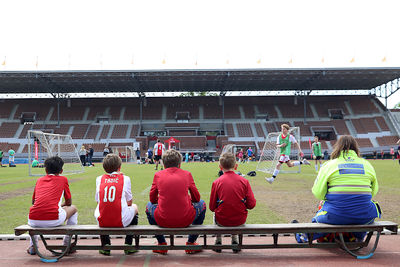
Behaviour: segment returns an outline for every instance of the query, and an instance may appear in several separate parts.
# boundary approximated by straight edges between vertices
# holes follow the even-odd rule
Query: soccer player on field
[[[155,171],[156,170],[158,169],[159,162],[160,163],[162,164],[162,156],[165,150],[165,146],[164,145],[161,141],[162,140],[158,139],[156,145],[155,143],[153,151],[154,153],[154,159],[156,163]],[[161,165],[161,170],[163,170],[163,168]]]
[[[272,184],[278,174],[280,170],[281,164],[286,163],[288,167],[291,167],[301,165],[301,164],[310,165],[310,164],[305,158],[301,161],[297,161],[291,162],[289,155],[290,155],[291,151],[291,145],[292,143],[296,144],[301,156],[305,156],[301,149],[294,136],[289,134],[288,135],[289,128],[290,129],[289,125],[285,124],[281,124],[281,133],[277,138],[277,140],[276,147],[280,149],[280,155],[279,160],[273,173],[272,177],[266,178],[268,177],[265,178],[268,183]]]
[[[14,164],[14,160],[15,152],[11,147],[8,152],[9,156],[9,164],[12,164],[10,163]]]
[[[318,173],[318,160],[319,162],[319,166],[321,169],[322,163],[322,153],[321,144],[319,141],[319,137],[317,136],[314,137],[314,142],[312,145],[313,153],[313,157],[315,160],[315,169]]]
[[[131,179],[120,172],[122,161],[118,155],[114,154],[107,154],[103,161],[103,167],[106,173],[96,178],[96,190],[95,199],[98,204],[94,215],[100,227],[125,227],[138,224],[138,210],[137,205],[132,203]],[[111,245],[111,243],[109,235],[101,235],[101,245]],[[133,237],[132,235],[127,235],[125,239],[125,245],[132,245]],[[99,254],[110,256],[110,250],[99,250]],[[128,255],[137,252],[137,250],[124,250],[125,254]]]
[[[76,225],[78,216],[77,209],[72,203],[71,195],[67,178],[59,175],[62,175],[64,162],[60,157],[55,156],[47,159],[44,164],[45,166],[46,175],[38,179],[33,193],[32,202],[33,206],[30,208],[28,220],[28,225],[35,227],[54,227],[62,225],[66,220],[68,225]],[[31,238],[29,247],[27,253],[35,256],[36,252]],[[66,247],[70,241],[70,236],[65,236],[63,242]],[[34,241],[37,245],[38,242],[38,236],[34,235]],[[65,202],[61,202],[64,196]]]
[[[228,152],[221,154],[219,161],[219,166],[223,173],[218,179],[213,182],[211,190],[209,207],[214,213],[214,221],[217,225],[224,226],[238,226],[246,223],[248,209],[253,209],[257,203],[248,180],[235,173],[235,170],[239,164],[236,163],[235,154]],[[222,245],[221,235],[217,235],[215,243],[217,245]],[[238,244],[237,235],[232,235],[232,244]],[[241,249],[233,249],[233,253],[238,253]],[[221,250],[214,250],[220,254]]]

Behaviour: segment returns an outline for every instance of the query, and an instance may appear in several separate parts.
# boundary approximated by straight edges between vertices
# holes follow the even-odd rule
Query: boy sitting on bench
[[[137,205],[132,203],[131,179],[120,172],[122,162],[119,156],[115,154],[107,154],[103,161],[103,167],[106,173],[96,178],[96,193],[95,198],[98,204],[94,215],[100,227],[125,227],[138,224],[138,210]],[[102,246],[111,245],[111,243],[109,235],[101,235],[100,237]],[[125,245],[132,245],[133,239],[133,235],[127,235],[125,239]],[[110,256],[110,250],[99,250],[99,254]],[[137,252],[137,250],[124,250],[125,254],[128,255]]]
[[[44,164],[45,166],[46,175],[38,179],[33,193],[32,202],[33,206],[30,208],[28,224],[33,227],[54,227],[62,225],[67,219],[67,225],[76,225],[78,216],[76,207],[72,203],[71,195],[67,178],[62,175],[64,162],[60,157],[57,156],[46,159]],[[27,251],[29,255],[36,255],[32,240],[30,240],[30,245]],[[63,242],[65,246],[70,242],[70,236],[65,236]],[[36,234],[34,237],[36,245],[38,243],[38,237]],[[65,202],[61,203],[64,195]]]
[[[238,226],[245,224],[248,212],[247,209],[253,209],[257,203],[248,180],[237,174],[234,171],[237,167],[236,159],[234,154],[228,152],[221,155],[219,159],[219,168],[225,173],[212,183],[209,207],[214,213],[214,221],[217,225],[224,226]],[[222,245],[221,235],[217,235],[215,245]],[[238,244],[237,235],[232,235],[232,244]],[[241,250],[233,249],[233,253],[237,253]],[[216,252],[220,253],[222,251],[218,249]]]

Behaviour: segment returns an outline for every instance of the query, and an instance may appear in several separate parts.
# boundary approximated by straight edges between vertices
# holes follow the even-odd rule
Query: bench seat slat
[[[366,231],[381,231],[385,228],[393,232],[397,233],[398,224],[387,221],[378,221],[369,225],[333,225],[317,223],[278,224],[251,224],[235,227],[222,227],[215,225],[196,225],[185,228],[163,228],[152,225],[143,225],[131,226],[124,228],[106,228],[95,225],[67,225],[51,228],[35,228],[28,225],[22,225],[15,228],[15,235],[20,235],[28,231],[34,234],[73,234],[84,235],[106,233],[112,235],[125,234],[130,233],[138,235],[153,235],[162,233],[167,235],[172,234],[223,234],[242,234],[291,233],[302,232],[306,233],[323,232],[343,232]]]

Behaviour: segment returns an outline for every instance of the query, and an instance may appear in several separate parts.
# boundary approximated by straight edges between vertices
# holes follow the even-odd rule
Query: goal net
[[[272,132],[274,133],[269,133],[265,141],[263,148],[260,153],[260,158],[256,170],[259,171],[272,174],[274,171],[278,162],[280,155],[280,148],[276,147],[278,136],[282,133],[278,132]],[[280,173],[300,173],[301,169],[301,165],[290,168],[285,164],[282,164],[280,171]],[[299,151],[295,144],[291,143],[291,152],[289,156],[291,161],[300,159]],[[290,127],[289,134],[293,135],[298,143],[300,144],[300,131],[299,127]]]
[[[118,155],[121,159],[122,161],[127,163],[130,162],[136,162],[136,160],[135,151],[133,146],[113,146],[112,149],[114,154]]]
[[[41,168],[46,159],[53,156],[58,156],[62,158],[64,162],[63,170],[63,174],[72,174],[85,172],[82,165],[76,148],[70,135],[66,135],[47,133],[40,131],[29,130],[27,135],[28,141],[29,174],[31,176],[42,176],[46,174],[44,168]],[[32,167],[33,161],[37,162],[36,167]]]

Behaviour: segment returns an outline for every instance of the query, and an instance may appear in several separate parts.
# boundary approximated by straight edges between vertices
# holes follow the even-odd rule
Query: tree
[[[398,102],[394,107],[394,109],[400,109],[400,102]]]

